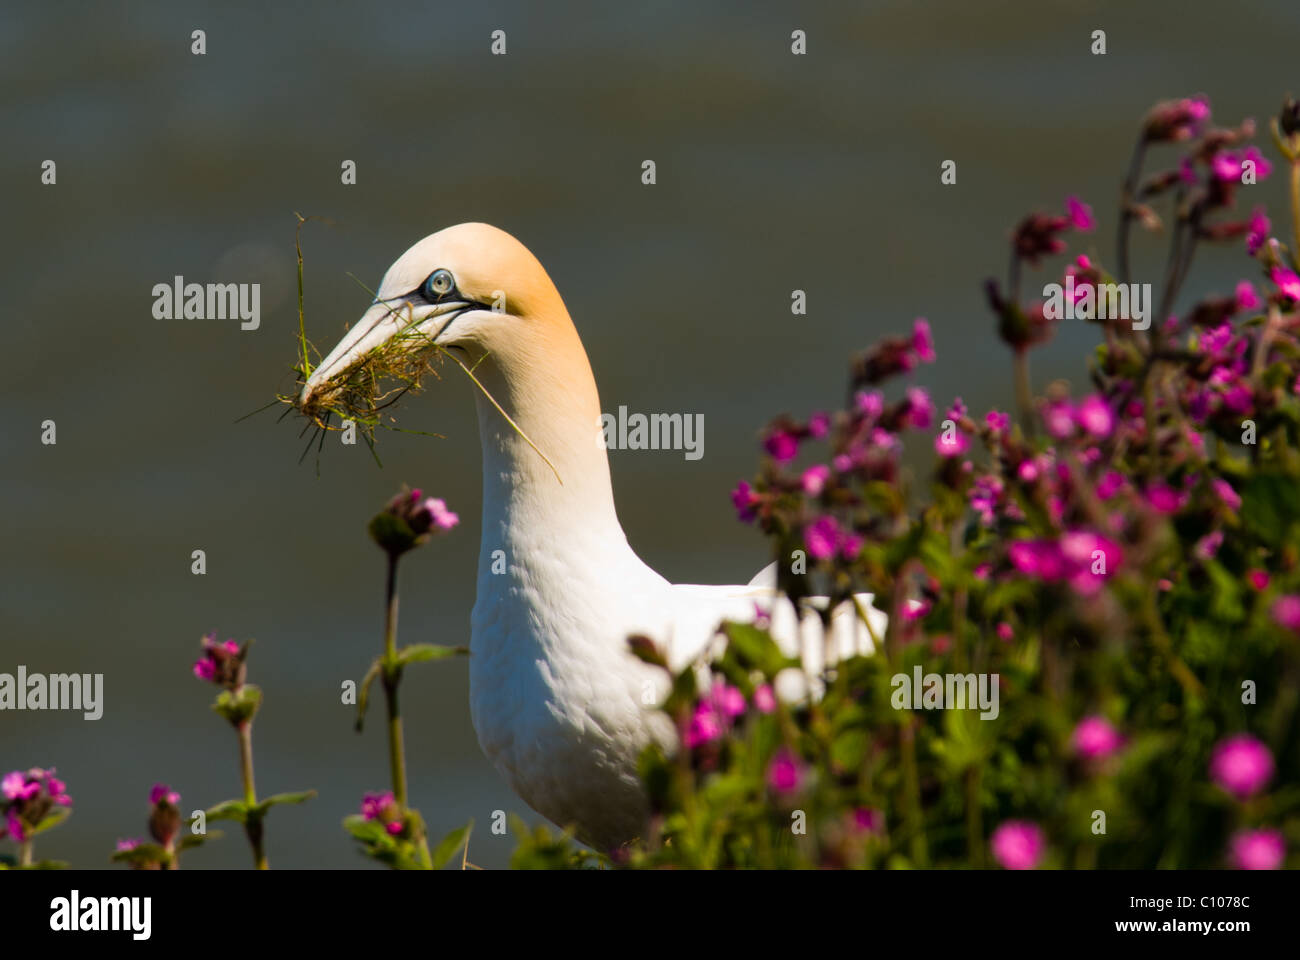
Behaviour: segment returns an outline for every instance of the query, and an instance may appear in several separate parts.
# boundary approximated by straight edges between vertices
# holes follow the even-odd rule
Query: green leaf
[[[28,831],[29,835],[33,835],[44,832],[57,826],[65,820],[71,815],[71,810],[66,807],[55,807],[37,824]]]
[[[464,826],[454,830],[444,837],[431,854],[431,861],[432,869],[442,869],[463,846],[467,846],[468,841],[473,825],[472,820]]]
[[[252,684],[245,684],[236,695],[229,691],[222,691],[213,705],[213,710],[233,724],[237,725],[251,719],[259,708],[262,696],[260,688]]]
[[[281,793],[266,798],[259,802],[254,809],[260,815],[264,815],[272,806],[286,804],[299,804],[316,796],[318,792],[313,789],[305,791]]]
[[[217,831],[213,830],[205,834],[186,834],[179,841],[177,845],[178,850],[183,851],[201,846],[207,841],[222,838],[222,831]]]
[[[402,666],[412,663],[444,659],[459,655],[465,655],[469,653],[467,647],[455,647],[432,644],[415,644],[402,647],[398,651],[397,663]]]
[[[728,622],[723,624],[723,629],[729,640],[730,646],[745,664],[759,669],[770,679],[790,663],[768,632],[749,624]]]
[[[145,866],[155,864],[165,865],[171,861],[172,857],[163,846],[155,843],[141,843],[131,849],[114,852],[110,858],[110,862],[127,863],[138,866]]]
[[[1244,523],[1267,543],[1278,543],[1300,514],[1300,508],[1294,496],[1294,481],[1283,473],[1275,471],[1269,472],[1261,471],[1245,480],[1239,491],[1242,501],[1241,516]]]
[[[241,823],[246,822],[249,810],[247,805],[242,800],[229,800],[220,803],[207,810],[205,815],[208,820],[231,820]]]
[[[832,743],[831,752],[832,763],[836,769],[846,771],[855,771],[860,767],[864,760],[871,741],[867,731],[859,728],[850,728],[837,736]]]
[[[368,820],[358,814],[353,814],[343,820],[344,827],[355,838],[365,843],[375,845],[396,846],[396,841],[386,830],[381,822],[377,820]]]

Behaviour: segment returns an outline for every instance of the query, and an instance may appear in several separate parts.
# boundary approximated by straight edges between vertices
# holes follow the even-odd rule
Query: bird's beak
[[[374,302],[358,321],[312,372],[303,386],[298,399],[298,407],[307,407],[315,395],[324,392],[325,385],[342,376],[374,350],[400,334],[411,338],[413,349],[434,344],[458,314],[478,305],[459,300],[430,304],[417,297]]]

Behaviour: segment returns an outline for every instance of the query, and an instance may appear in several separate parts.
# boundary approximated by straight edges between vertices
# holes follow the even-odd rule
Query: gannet
[[[471,717],[481,748],[516,793],[536,811],[598,849],[611,850],[644,834],[649,809],[637,773],[637,757],[652,739],[669,751],[677,749],[677,732],[656,705],[667,691],[667,676],[629,653],[628,636],[642,634],[657,642],[675,670],[696,662],[708,651],[723,618],[753,622],[757,605],[778,642],[791,656],[802,653],[808,675],[819,674],[826,651],[836,658],[871,650],[870,633],[849,602],[832,612],[829,644],[816,614],[796,609],[776,591],[775,563],[744,586],[672,584],[641,560],[629,544],[616,514],[596,383],[585,351],[560,294],[537,258],[509,233],[480,222],[443,228],[412,246],[388,269],[370,307],[306,380],[298,400],[302,405],[399,331],[417,333],[458,354],[521,430],[516,432],[483,393],[476,393],[482,459],[482,528],[469,660]],[[877,636],[883,636],[887,618],[861,596]]]

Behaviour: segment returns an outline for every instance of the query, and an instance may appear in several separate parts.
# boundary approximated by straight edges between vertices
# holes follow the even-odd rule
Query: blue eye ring
[[[427,299],[434,301],[444,297],[455,289],[455,281],[453,276],[448,270],[440,268],[431,273],[424,285],[424,292]]]

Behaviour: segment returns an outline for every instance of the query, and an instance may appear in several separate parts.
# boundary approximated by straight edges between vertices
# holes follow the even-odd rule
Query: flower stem
[[[1017,405],[1019,409],[1021,425],[1027,437],[1032,439],[1035,435],[1033,415],[1033,405],[1028,364],[1027,349],[1015,349],[1013,353],[1014,383]]]
[[[1133,203],[1136,197],[1137,182],[1140,175],[1147,141],[1145,135],[1139,137],[1132,155],[1128,172],[1124,183],[1117,238],[1117,258],[1120,281],[1127,284],[1130,278],[1129,251],[1130,228],[1133,217]]]
[[[408,794],[403,731],[399,710],[398,691],[402,672],[398,665],[396,641],[398,610],[397,575],[399,554],[389,553],[386,589],[385,645],[385,659],[383,679],[387,708],[390,772],[394,797],[400,810],[405,814],[408,804]],[[416,840],[425,867],[431,866],[431,858],[425,833],[421,827]]]
[[[968,856],[971,868],[978,869],[982,867],[984,845],[981,810],[979,805],[981,769],[978,765],[967,768],[964,775]]]
[[[401,678],[397,665],[396,635],[398,611],[397,574],[399,556],[389,553],[386,595],[385,644],[385,665],[383,678],[387,707],[391,779],[394,796],[399,806],[405,811],[407,803],[407,781],[405,769],[404,746],[398,699],[398,686]]]
[[[1300,159],[1291,162],[1289,185],[1293,234],[1292,261],[1296,268],[1300,271]]]
[[[30,867],[33,862],[33,840],[29,838],[22,841],[19,848],[19,852],[18,865],[22,867]]]
[[[245,720],[237,726],[239,738],[241,759],[241,771],[243,782],[245,803],[250,809],[256,805],[251,734],[251,720]],[[256,870],[268,870],[269,866],[263,845],[263,829],[260,817],[250,815],[245,822],[245,831],[253,850]]]

